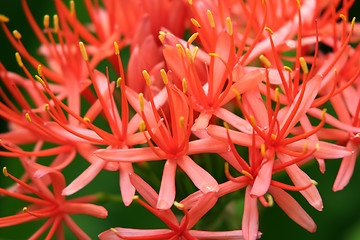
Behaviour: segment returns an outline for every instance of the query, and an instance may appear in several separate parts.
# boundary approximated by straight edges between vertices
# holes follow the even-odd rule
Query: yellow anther
[[[226,22],[227,20],[227,26],[229,33],[230,36],[234,35],[233,34],[233,27],[232,22],[230,17],[227,17]]]
[[[144,132],[146,130],[146,126],[144,121],[142,119],[141,122],[139,124],[139,130],[140,132]]]
[[[341,14],[340,15],[339,17],[345,22],[347,22],[347,17],[346,19],[345,15]]]
[[[165,38],[166,33],[163,31],[159,31],[159,35],[164,36]]]
[[[180,203],[179,203],[176,201],[174,201],[174,206],[178,208],[179,209],[183,209],[184,207],[184,205]]]
[[[241,173],[248,177],[252,180],[254,180],[253,176],[248,172],[246,170],[242,170]]]
[[[318,182],[312,179],[311,178],[311,183],[313,183],[316,187],[318,184]]]
[[[273,30],[268,27],[263,28],[268,31],[272,36],[273,34]]]
[[[118,231],[114,228],[110,228],[110,230],[116,234],[118,234]],[[134,200],[134,197],[133,198]]]
[[[251,119],[249,119],[252,126],[256,126],[256,122],[254,116],[250,115],[249,118]]]
[[[286,66],[284,66],[284,69],[288,71],[288,72],[292,72],[293,71],[290,67]]]
[[[268,68],[271,67],[271,64],[269,60],[264,55],[260,55],[259,58],[260,61],[264,66]]]
[[[241,100],[241,96],[238,90],[234,88],[232,90],[235,94],[239,100]]]
[[[144,109],[144,97],[143,93],[140,93],[139,96],[140,109],[143,113]]]
[[[224,122],[223,124],[227,131],[228,129],[229,131],[229,126],[227,122]]]
[[[264,0],[262,0],[262,4],[265,5],[266,3],[266,1]]]
[[[321,118],[324,119],[326,114],[327,110],[325,107],[322,111]]]
[[[193,55],[193,59],[192,59],[194,62],[199,49],[199,47],[195,47],[192,54]]]
[[[46,30],[47,29],[49,28],[49,21],[50,23],[49,18],[50,18],[49,15],[44,15],[43,24]]]
[[[181,44],[176,44],[177,49],[178,51],[178,55],[179,53],[180,58],[185,56],[185,53],[183,48]]]
[[[278,86],[275,90],[275,101],[278,102],[279,98],[279,90]]]
[[[25,66],[24,65],[21,58],[20,54],[17,52],[15,54],[16,60],[19,66],[21,67]]]
[[[71,16],[74,16],[75,12],[75,4],[73,0],[71,0],[69,4],[70,4],[70,12]]]
[[[27,207],[23,207],[22,211],[23,209],[23,213],[24,211],[26,213],[28,209]]]
[[[88,117],[84,117],[83,120],[88,123],[92,122],[91,121]]]
[[[201,26],[198,21],[193,18],[190,19],[190,20],[194,26],[197,26],[195,27],[201,28]]]
[[[162,35],[159,35],[158,37],[161,43],[163,44],[165,39],[166,38]]]
[[[210,26],[213,28],[215,28],[215,24],[214,21],[213,16],[210,10],[207,10],[207,14],[209,22],[210,22]]]
[[[300,65],[302,69],[305,74],[308,74],[309,72],[306,61],[304,61],[306,60],[302,57],[299,58]]]
[[[184,77],[182,80],[183,93],[186,93],[187,91],[187,87],[186,80]]]
[[[356,18],[354,16],[351,23],[351,28],[354,29],[355,22]]]
[[[142,71],[143,76],[146,81],[146,83],[149,87],[151,84],[151,79],[147,71],[145,70]]]
[[[8,174],[7,167],[3,167],[3,172],[4,176],[8,177]]]
[[[301,8],[301,5],[299,0],[296,0],[298,5],[298,8]]]
[[[0,22],[9,22],[9,18],[4,15],[0,14]]]
[[[139,198],[139,196],[137,195],[135,195],[131,198],[134,200],[140,199]]]
[[[116,82],[116,86],[119,87],[120,87],[122,79],[123,78],[119,77],[118,78]]]
[[[47,111],[49,110],[49,104],[45,104],[44,106],[44,110]]]
[[[192,0],[188,0],[188,2],[191,6],[192,4]]]
[[[274,204],[274,200],[271,194],[267,194],[266,197],[267,201],[269,205],[269,207],[272,207]]]
[[[83,42],[79,42],[79,45],[82,56],[85,61],[88,61],[88,56],[86,50],[86,49]]]
[[[319,151],[320,145],[320,143],[318,141],[315,146],[316,151]]]
[[[272,133],[271,135],[271,139],[274,140],[276,140],[277,139],[277,135],[276,135]]]
[[[180,128],[184,128],[184,118],[182,115],[179,119],[179,122]]]
[[[189,38],[187,42],[190,44],[192,44],[195,40],[199,34],[197,31],[196,33],[192,34],[190,38]]]
[[[119,55],[120,51],[119,53],[119,47],[116,41],[114,43],[115,51],[115,55]]]
[[[306,140],[303,147],[303,152],[307,152],[308,148],[308,146],[309,142]]]
[[[226,162],[224,164],[224,171],[225,173],[229,173],[229,164],[230,163]]]
[[[261,144],[261,154],[264,158],[266,154],[266,149],[265,144]]]
[[[59,29],[59,19],[57,14],[55,14],[53,15],[54,27],[54,32],[57,33],[58,33]]]
[[[209,55],[215,57],[220,58],[220,56],[218,54],[214,53],[209,53]]]
[[[40,76],[36,75],[35,76],[36,80],[39,82],[43,85],[45,84],[43,80]]]
[[[20,34],[18,30],[15,30],[12,32],[14,37],[19,40],[20,38],[21,40],[22,35]]]
[[[188,58],[191,63],[193,62],[193,56],[189,49],[187,47],[185,51]]]
[[[168,78],[165,70],[163,69],[160,70],[160,71],[162,79],[165,85],[169,84],[168,83]]]
[[[25,117],[30,124],[32,121],[28,112],[27,114],[26,112]]]
[[[41,78],[43,76],[42,71],[42,66],[40,63],[37,68],[38,74]]]

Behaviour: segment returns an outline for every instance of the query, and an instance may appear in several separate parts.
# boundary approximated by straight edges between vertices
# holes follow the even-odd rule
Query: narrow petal
[[[356,143],[355,143],[351,141],[347,144],[347,148],[348,148],[355,153],[351,155],[344,158],[343,159],[333,187],[333,191],[338,191],[343,189],[348,183],[353,173],[357,157],[359,153],[359,148]]]
[[[295,164],[285,168],[289,176],[293,182],[297,187],[301,187],[309,185],[311,181],[310,177]],[[300,192],[307,200],[313,207],[319,211],[322,211],[323,207],[323,205],[321,197],[315,185],[312,185],[312,186]],[[278,153],[278,157],[281,162],[286,162],[291,160],[291,157],[288,156],[284,154]]]
[[[157,208],[160,209],[168,209],[172,207],[173,203],[174,203],[176,190],[175,189],[175,179],[176,169],[177,165],[175,160],[171,159],[166,161],[162,177],[160,189],[159,196],[157,203]]]
[[[106,218],[108,214],[107,210],[104,207],[88,203],[82,203],[70,202],[66,202],[64,208],[65,209],[64,211],[69,214],[82,214],[89,215],[100,218]]]
[[[217,181],[206,171],[198,165],[188,156],[183,156],[182,158],[177,161],[179,166],[183,169],[193,182],[202,192],[206,193],[212,191],[218,191],[219,187]]]
[[[253,196],[259,197],[262,196],[267,192],[271,182],[274,159],[268,159],[264,158],[263,163],[256,177],[250,194]]]
[[[279,188],[271,186],[270,185],[269,192],[273,195],[274,199],[279,206],[289,217],[301,226],[307,230],[311,232],[315,232],[316,230],[316,225],[314,221],[312,219],[305,211],[297,202],[296,200],[283,190]]]
[[[131,183],[129,176],[130,173],[133,173],[133,168],[131,163],[119,163],[119,176],[120,174],[119,181],[121,182],[119,182],[121,193],[122,199],[125,205],[125,206],[129,206],[131,204],[133,197],[135,194],[135,188]]]
[[[251,185],[248,185],[246,189],[245,195],[244,212],[242,222],[242,227],[243,235],[245,240],[254,240],[258,238],[258,222],[259,218],[257,204],[257,198],[254,198],[250,196],[250,191],[251,193],[252,189]]]
[[[109,149],[99,150],[94,153],[100,158],[109,161],[130,162],[140,162],[149,161],[162,160],[162,158],[155,154],[153,150],[149,147],[144,147],[144,148],[122,149]]]
[[[85,171],[74,180],[64,189],[63,188],[62,194],[67,196],[72,194],[78,191],[84,187],[92,181],[104,167],[106,163],[107,162],[103,160],[99,158],[98,157],[97,161],[93,162]]]
[[[123,236],[125,240],[127,236],[128,237],[141,237],[144,239],[151,239],[155,240],[157,239],[162,240],[166,240],[170,238],[173,233],[172,230],[166,229],[156,229],[152,230],[144,229],[134,229],[118,228],[114,228],[118,235]],[[100,240],[116,240],[123,239],[116,235],[114,231],[110,229],[102,233],[98,236]],[[156,238],[151,238],[153,236]]]
[[[243,233],[241,230],[229,231],[217,231],[219,232],[211,231],[205,231],[193,230],[189,230],[189,232],[190,234],[198,239],[202,239],[220,240],[243,240]],[[260,238],[260,235],[257,237]]]

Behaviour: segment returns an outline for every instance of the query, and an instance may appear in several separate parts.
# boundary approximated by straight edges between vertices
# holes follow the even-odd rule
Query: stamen
[[[137,195],[135,195],[131,198],[134,200],[140,199],[139,198],[139,196]]]
[[[311,182],[316,186],[318,185],[318,182],[312,179],[311,178]]]
[[[341,13],[339,17],[345,22],[347,22],[347,18],[342,14]]]
[[[176,201],[174,201],[174,206],[181,210],[184,209],[184,204],[182,204]]]
[[[271,194],[267,194],[266,197],[267,200],[270,208],[271,207],[274,205],[274,200]]]
[[[165,39],[166,38],[162,35],[159,35],[158,37],[161,43],[163,44]]]
[[[200,48],[196,46],[193,51],[192,55],[193,57],[192,61],[194,62],[199,49]]]
[[[189,38],[187,42],[190,44],[192,44],[198,36],[200,34],[197,32],[193,34],[192,34],[190,38]]]
[[[301,7],[300,1],[298,0],[296,0],[298,5],[299,10]]]
[[[70,4],[70,15],[73,16],[74,16],[75,12],[75,4],[73,0],[71,0],[69,4]]]
[[[182,115],[179,119],[179,122],[180,128],[184,128],[184,118]]]
[[[165,85],[169,84],[168,83],[168,78],[165,70],[163,69],[160,70],[161,76]]]
[[[227,131],[228,129],[229,131],[229,126],[227,122],[224,122],[223,124]]]
[[[144,110],[144,98],[143,93],[140,93],[139,96],[140,109],[142,113]]]
[[[29,113],[27,113],[26,112],[25,117],[30,124],[32,121],[29,115]]]
[[[183,93],[186,93],[187,91],[187,87],[186,80],[184,77],[182,80]]]
[[[43,77],[42,70],[42,66],[40,63],[37,68],[38,74],[40,77]]]
[[[277,136],[276,135],[272,133],[271,135],[271,139],[275,141],[277,138]]]
[[[140,132],[144,132],[146,130],[146,126],[144,121],[142,119],[139,125],[139,130]]]
[[[194,59],[192,54],[188,48],[187,47],[185,51],[188,58],[191,64],[193,62],[193,58]]]
[[[120,77],[119,76],[116,82],[117,87],[120,87],[121,85],[122,78]]]
[[[46,30],[47,29],[49,28],[49,15],[45,14],[47,15],[44,15],[43,24]]]
[[[201,26],[198,21],[193,18],[190,19],[190,20],[194,26],[197,26],[195,27],[201,28]]]
[[[192,1],[193,0],[188,0],[188,2],[191,6],[193,4]]]
[[[83,42],[79,42],[79,45],[82,56],[85,61],[88,61],[88,56],[86,50],[86,49]]]
[[[20,55],[19,52],[16,52],[15,54],[16,60],[19,66],[22,67],[25,65],[23,63]]]
[[[260,55],[259,58],[259,59],[264,66],[268,68],[272,67],[271,66],[271,63],[270,62],[264,55]]]
[[[275,90],[275,101],[278,102],[279,98],[279,90],[278,86]]]
[[[37,75],[35,75],[36,80],[38,81],[43,85],[45,85],[45,83],[41,77]]]
[[[293,71],[290,67],[286,66],[284,66],[284,69],[288,71],[288,72],[292,72]]]
[[[315,146],[316,151],[319,151],[320,145],[318,141]]]
[[[244,170],[242,170],[241,173],[248,177],[252,180],[254,180],[254,178],[248,171]]]
[[[4,15],[0,14],[0,22],[4,22],[5,24],[5,22],[9,22],[9,18]]]
[[[145,70],[142,71],[143,76],[146,81],[147,85],[150,86],[151,84],[151,79],[147,71]]]
[[[88,117],[84,117],[83,120],[88,123],[92,122],[91,121]]]
[[[308,148],[308,146],[309,142],[306,140],[303,147],[303,152],[307,152]]]
[[[351,23],[351,25],[352,31],[354,28],[354,26],[356,18],[354,16]]]
[[[115,55],[119,55],[119,47],[116,41],[114,43],[115,51]]]
[[[230,36],[234,35],[233,34],[233,27],[232,22],[230,17],[227,17],[226,22],[227,20],[227,26],[229,33]]]
[[[266,154],[266,148],[265,144],[261,144],[261,154],[264,158]]]
[[[54,32],[57,33],[58,33],[59,29],[59,19],[57,14],[54,14],[53,18],[54,24]]]
[[[305,74],[308,74],[309,72],[306,61],[304,61],[306,60],[302,57],[299,58],[300,65],[302,69]]]
[[[207,14],[210,24],[211,27],[214,28],[215,28],[215,24],[214,21],[213,16],[210,10],[207,10]]]
[[[10,176],[8,174],[7,167],[3,167],[3,173],[5,177],[6,177]]]
[[[13,33],[14,37],[19,40],[20,38],[21,40],[22,35],[20,34],[18,30],[14,30]]]
[[[274,32],[273,31],[273,30],[268,27],[263,28],[268,31],[272,36]]]

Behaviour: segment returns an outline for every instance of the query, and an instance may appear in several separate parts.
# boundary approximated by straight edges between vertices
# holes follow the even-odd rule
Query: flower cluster
[[[69,215],[84,214],[106,219],[108,212],[104,207],[96,205],[98,194],[66,199],[85,187],[102,171],[118,171],[122,201],[127,207],[135,201],[164,222],[168,229],[133,229],[116,227],[99,234],[99,239],[238,239],[253,240],[261,237],[258,204],[267,207],[277,204],[292,220],[310,232],[316,231],[316,223],[293,197],[291,192],[298,191],[316,210],[323,210],[323,202],[315,183],[301,167],[311,161],[317,161],[320,171],[324,174],[327,159],[343,159],[333,187],[334,192],[343,189],[350,180],[360,148],[360,44],[360,28],[348,15],[353,0],[338,1],[289,0],[276,2],[264,0],[238,1],[186,0],[108,0],[98,1],[84,0],[84,9],[77,9],[73,0],[67,4],[60,0],[53,0],[58,14],[45,16],[42,25],[36,22],[26,0],[21,0],[22,7],[30,25],[40,43],[39,53],[42,58],[32,56],[23,44],[23,37],[19,31],[7,28],[8,17],[0,15],[0,26],[16,52],[15,56],[22,73],[16,73],[6,70],[6,63],[0,63],[0,116],[8,122],[8,130],[0,135],[0,156],[14,158],[23,166],[24,174],[18,179],[4,166],[3,173],[15,182],[10,188],[0,188],[0,194],[31,203],[20,213],[0,218],[0,228],[44,218],[48,219],[33,233],[23,233],[32,240],[40,237],[64,239],[64,224],[78,239],[91,239]],[[225,231],[221,229],[192,229],[209,210],[214,209],[223,197],[235,201],[244,200],[241,230]],[[75,164],[83,159],[89,162],[88,167],[67,186],[62,172],[70,163]],[[157,171],[151,172],[151,161],[164,161],[162,175]],[[77,16],[80,10],[88,14],[90,23],[82,23]],[[160,185],[150,181],[149,174],[161,177]],[[206,167],[210,163],[223,171],[219,174]],[[191,184],[197,187],[195,191],[185,191],[193,188],[179,186]],[[291,182],[284,182],[279,176],[288,175]],[[119,56],[126,51],[131,52],[127,58]],[[100,66],[105,60],[108,66],[104,71]],[[93,189],[95,194],[102,189]],[[179,220],[179,211],[183,217]]]

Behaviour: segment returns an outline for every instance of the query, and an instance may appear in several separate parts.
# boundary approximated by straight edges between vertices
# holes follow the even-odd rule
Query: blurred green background
[[[318,212],[305,201],[299,193],[291,193],[299,202],[308,213],[312,216],[318,227],[316,233],[309,233],[295,223],[277,206],[266,209],[260,206],[260,230],[264,233],[262,239],[275,239],[279,240],[292,239],[306,240],[319,239],[355,240],[360,239],[360,167],[357,163],[354,174],[349,185],[342,191],[335,193],[331,190],[340,164],[340,160],[330,160],[326,162],[327,169],[324,175],[320,173],[316,163],[306,166],[305,170],[311,178],[319,182],[318,188],[325,204],[323,212]],[[112,227],[147,228],[162,228],[166,227],[161,221],[134,202],[129,208],[124,207],[122,203],[115,200],[111,202],[106,202],[102,205],[109,210],[109,217],[104,220],[86,216],[74,216],[75,221],[95,240],[98,234]],[[36,49],[39,43],[31,30],[23,13],[19,0],[10,1],[0,0],[0,13],[9,17],[10,21],[7,25],[10,30],[18,29],[23,37],[23,43],[32,54],[36,54]],[[118,172],[102,172],[95,180],[75,196],[96,193],[91,189],[99,190],[117,196],[119,193]],[[44,222],[28,223],[13,227],[0,228],[0,239],[26,239]],[[218,210],[222,212],[222,216],[227,229],[216,229],[221,230],[237,229],[241,228],[241,219],[235,216],[241,216],[242,204],[240,200],[238,204],[231,203],[227,206]],[[14,55],[15,51],[9,43],[2,31],[0,31],[0,61],[11,71],[21,72],[16,63]],[[54,14],[55,12],[52,1],[28,0],[31,9],[37,21],[41,24],[44,14]],[[0,198],[0,217],[9,216],[21,210],[27,204],[7,197]],[[84,160],[78,159],[63,171],[68,183],[82,172],[89,164]],[[0,167],[7,166],[9,171],[16,176],[21,176],[22,168],[16,159],[1,158]],[[12,180],[0,175],[0,187],[6,187],[12,184]],[[359,11],[360,1],[355,1],[355,6],[352,10],[350,16],[360,17]],[[81,11],[82,1],[76,1],[78,15]],[[206,223],[211,222],[212,212],[204,217]],[[6,130],[6,123],[0,119],[2,132]],[[163,162],[153,164],[155,168],[161,169]],[[67,232],[69,240],[75,237]],[[34,68],[31,73],[36,73]],[[235,199],[239,195],[234,195]],[[181,213],[175,210],[176,213]]]

